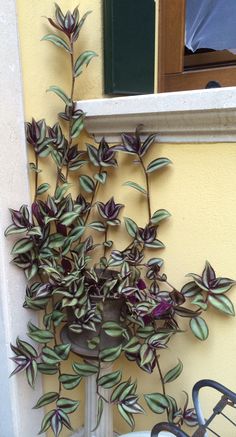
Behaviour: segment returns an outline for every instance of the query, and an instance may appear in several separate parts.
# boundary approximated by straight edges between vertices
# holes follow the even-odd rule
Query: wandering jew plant
[[[28,383],[33,387],[38,373],[58,379],[58,390],[44,394],[33,408],[47,407],[48,411],[42,422],[40,434],[51,428],[55,436],[59,436],[63,426],[71,430],[70,414],[80,406],[73,391],[83,379],[96,374],[98,401],[98,424],[106,402],[116,406],[120,414],[130,427],[135,428],[134,415],[144,412],[137,389],[137,383],[132,377],[124,379],[121,370],[111,371],[105,375],[101,373],[103,363],[112,363],[122,355],[143,370],[147,375],[157,371],[160,377],[161,391],[143,395],[147,406],[156,414],[166,413],[168,420],[180,426],[184,423],[193,426],[196,422],[194,410],[188,406],[188,398],[180,406],[169,390],[169,384],[181,374],[183,366],[181,360],[165,374],[162,370],[162,354],[176,334],[183,335],[182,318],[188,318],[191,331],[198,339],[205,340],[208,336],[208,327],[202,315],[210,306],[227,315],[234,315],[233,304],[225,294],[236,283],[230,279],[217,277],[211,265],[207,261],[202,275],[190,274],[191,280],[179,290],[169,282],[163,270],[163,260],[156,254],[165,246],[158,238],[159,224],[171,215],[164,209],[152,210],[150,179],[158,177],[158,173],[170,164],[169,158],[158,157],[149,162],[148,153],[155,141],[155,134],[141,140],[139,127],[134,134],[122,134],[121,144],[110,147],[103,138],[98,146],[93,142],[80,149],[77,142],[82,130],[85,114],[74,104],[74,91],[75,81],[96,55],[93,51],[83,51],[76,60],[74,46],[89,12],[80,18],[78,7],[64,14],[56,4],[55,19],[47,18],[56,31],[43,37],[43,41],[49,41],[65,51],[71,61],[71,90],[69,95],[57,86],[51,86],[48,90],[57,94],[66,106],[58,115],[60,121],[50,127],[45,120],[33,121],[26,123],[27,144],[34,151],[35,161],[29,164],[35,183],[34,199],[31,207],[24,205],[18,210],[10,210],[12,223],[6,230],[6,236],[15,235],[19,236],[12,249],[14,264],[23,270],[28,282],[23,307],[42,313],[42,324],[36,325],[29,322],[27,335],[34,343],[17,338],[16,344],[11,346],[16,367],[12,374],[25,371]],[[112,175],[120,171],[117,157],[119,153],[132,155],[134,164],[139,168],[143,186],[134,181],[127,181],[124,185],[130,189],[130,201],[139,202],[139,196],[144,196],[146,203],[143,213],[146,217],[146,223],[144,227],[136,223],[133,218],[121,216],[126,208],[113,197],[100,201],[99,196],[106,182],[112,187]],[[40,162],[46,159],[55,175],[55,186],[44,182]],[[84,362],[73,362],[71,372],[65,374],[63,363],[70,358],[71,349],[84,358]],[[113,242],[111,238],[111,228],[125,226],[128,242],[127,246],[119,237]],[[105,313],[106,305],[110,302],[119,315],[115,319]],[[75,181],[76,195],[71,194],[71,181]],[[79,352],[83,341],[88,352]],[[101,394],[101,388],[107,390],[107,395]],[[72,395],[66,394],[64,390],[72,391]],[[79,179],[74,177],[78,171]]]

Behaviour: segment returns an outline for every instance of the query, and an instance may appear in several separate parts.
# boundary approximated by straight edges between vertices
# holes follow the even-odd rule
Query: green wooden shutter
[[[155,50],[155,0],[103,0],[104,14],[104,56],[105,78],[104,90],[106,94],[127,95],[154,93],[154,72]]]

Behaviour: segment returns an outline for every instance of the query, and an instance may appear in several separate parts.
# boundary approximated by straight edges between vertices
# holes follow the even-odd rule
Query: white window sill
[[[125,132],[133,132],[138,124],[143,124],[143,134],[157,133],[159,140],[163,142],[181,143],[196,142],[236,142],[236,87],[223,88],[158,94],[81,101],[77,103],[77,107],[82,109],[87,114],[86,121],[86,127],[89,133],[94,134],[96,138],[100,138],[104,135],[108,141],[119,141],[120,133]]]

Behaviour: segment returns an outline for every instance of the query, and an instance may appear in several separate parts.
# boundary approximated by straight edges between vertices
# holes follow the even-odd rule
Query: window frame
[[[168,92],[188,90],[199,89],[204,89],[209,81],[214,81],[219,82],[222,87],[236,86],[236,65],[228,65],[225,61],[220,65],[210,65],[203,68],[195,67],[185,70],[184,67],[184,48],[185,22],[186,0],[159,0],[158,19],[158,92]]]

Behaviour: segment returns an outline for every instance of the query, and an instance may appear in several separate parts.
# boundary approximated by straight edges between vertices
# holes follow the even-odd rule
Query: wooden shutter
[[[104,52],[105,78],[104,89],[106,94],[117,95],[147,94],[154,92],[154,74],[155,52],[155,0],[103,0],[104,16]]]

